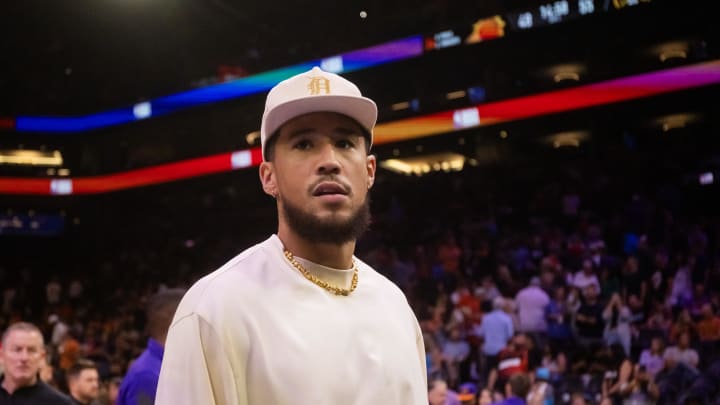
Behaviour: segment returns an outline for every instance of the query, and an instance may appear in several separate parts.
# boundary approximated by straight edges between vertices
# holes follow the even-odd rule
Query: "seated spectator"
[[[582,263],[582,269],[574,274],[572,281],[572,285],[580,290],[585,290],[589,285],[594,285],[598,293],[601,291],[601,286],[598,277],[596,273],[594,264],[591,259],[585,259]]]
[[[428,385],[428,399],[429,405],[461,405],[456,393],[453,390],[449,389],[446,381],[442,379],[431,379]]]
[[[530,368],[530,355],[531,345],[530,340],[524,333],[519,333],[514,338],[509,341],[507,345],[498,355],[498,363],[496,368],[491,370],[487,386],[501,391],[505,385],[513,375],[521,373],[527,373]]]
[[[455,387],[460,381],[462,371],[464,371],[464,367],[462,367],[468,358],[470,351],[470,347],[467,341],[463,339],[460,326],[455,324],[449,331],[449,337],[443,346],[442,355],[447,366],[449,377],[448,382],[450,386]]]
[[[687,308],[683,308],[678,314],[675,321],[670,328],[669,339],[670,343],[678,343],[680,334],[688,333],[694,336],[696,332],[696,326],[692,319],[692,316]]]
[[[644,367],[650,377],[654,379],[657,374],[664,368],[664,340],[660,337],[655,337],[651,340],[651,344],[649,348],[642,351],[637,365]]]
[[[630,355],[631,335],[631,331],[630,326],[631,316],[629,308],[624,303],[619,293],[614,293],[604,310],[602,315],[605,322],[604,336],[605,344],[609,346],[615,343],[621,344],[625,352],[626,357]]]
[[[677,366],[681,365],[696,371],[699,363],[699,359],[697,351],[690,346],[691,340],[691,336],[689,331],[684,331],[678,337],[678,341],[677,345],[668,347],[663,354],[663,358],[665,362],[665,368],[670,370]]]
[[[496,402],[497,405],[525,405],[527,396],[530,390],[531,384],[529,377],[524,373],[519,373],[514,375],[506,382],[505,387],[506,399],[500,402]]]
[[[712,304],[708,303],[702,306],[702,318],[697,323],[696,327],[702,350],[704,355],[710,356],[714,355],[717,349],[718,342],[720,342],[720,317],[716,316],[713,309]]]

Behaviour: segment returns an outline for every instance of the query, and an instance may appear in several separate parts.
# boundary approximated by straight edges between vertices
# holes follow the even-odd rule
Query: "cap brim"
[[[267,139],[273,135],[280,127],[288,121],[296,117],[306,114],[316,112],[335,112],[348,116],[356,121],[372,135],[372,131],[377,119],[377,108],[375,103],[369,98],[355,96],[333,95],[324,95],[320,96],[309,96],[297,99],[275,106],[266,116],[262,135]]]

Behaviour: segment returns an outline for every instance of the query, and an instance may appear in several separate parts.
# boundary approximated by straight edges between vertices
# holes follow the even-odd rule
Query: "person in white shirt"
[[[591,284],[595,286],[598,292],[601,291],[601,286],[599,280],[595,271],[594,262],[590,259],[584,259],[582,265],[582,269],[575,274],[572,279],[572,285],[582,291]]]
[[[242,252],[219,269],[199,280],[190,288],[177,309],[167,337],[156,399],[156,405],[379,404],[427,404],[427,381],[425,351],[420,327],[402,291],[394,284],[354,256],[356,240],[369,223],[368,192],[375,178],[376,160],[369,152],[378,111],[374,102],[362,96],[358,88],[350,81],[316,67],[279,83],[268,94],[261,125],[262,162],[259,175],[264,192],[276,199],[278,214],[278,232],[265,241]]]

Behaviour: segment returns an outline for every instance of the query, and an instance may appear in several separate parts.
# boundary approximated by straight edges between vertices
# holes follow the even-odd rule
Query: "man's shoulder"
[[[252,285],[263,276],[263,269],[267,268],[269,263],[273,258],[273,250],[277,242],[276,237],[272,237],[243,251],[228,261],[222,266],[201,278],[190,287],[179,305],[176,317],[196,311],[200,304],[215,299],[222,299],[228,294],[232,294],[235,298],[240,299],[245,295],[241,293],[245,290],[252,290]]]
[[[43,404],[52,405],[74,405],[74,401],[68,396],[47,384],[43,382],[39,382],[37,387],[38,399],[42,401]]]

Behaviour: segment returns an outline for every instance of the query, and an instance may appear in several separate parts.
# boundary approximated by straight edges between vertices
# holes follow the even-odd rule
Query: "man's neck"
[[[22,384],[15,382],[8,378],[2,378],[2,386],[8,394],[12,394],[20,388],[28,386],[34,386],[37,382],[37,377],[34,377],[30,382],[26,384]]]
[[[287,228],[280,228],[278,231],[278,236],[286,249],[295,256],[299,257],[324,266],[337,269],[348,269],[352,267],[352,257],[355,247],[355,241],[338,244],[330,243],[318,243],[308,241],[300,237]]]
[[[84,400],[82,397],[71,393],[71,396],[73,400],[77,403],[86,405],[89,404],[90,404],[91,400]]]

